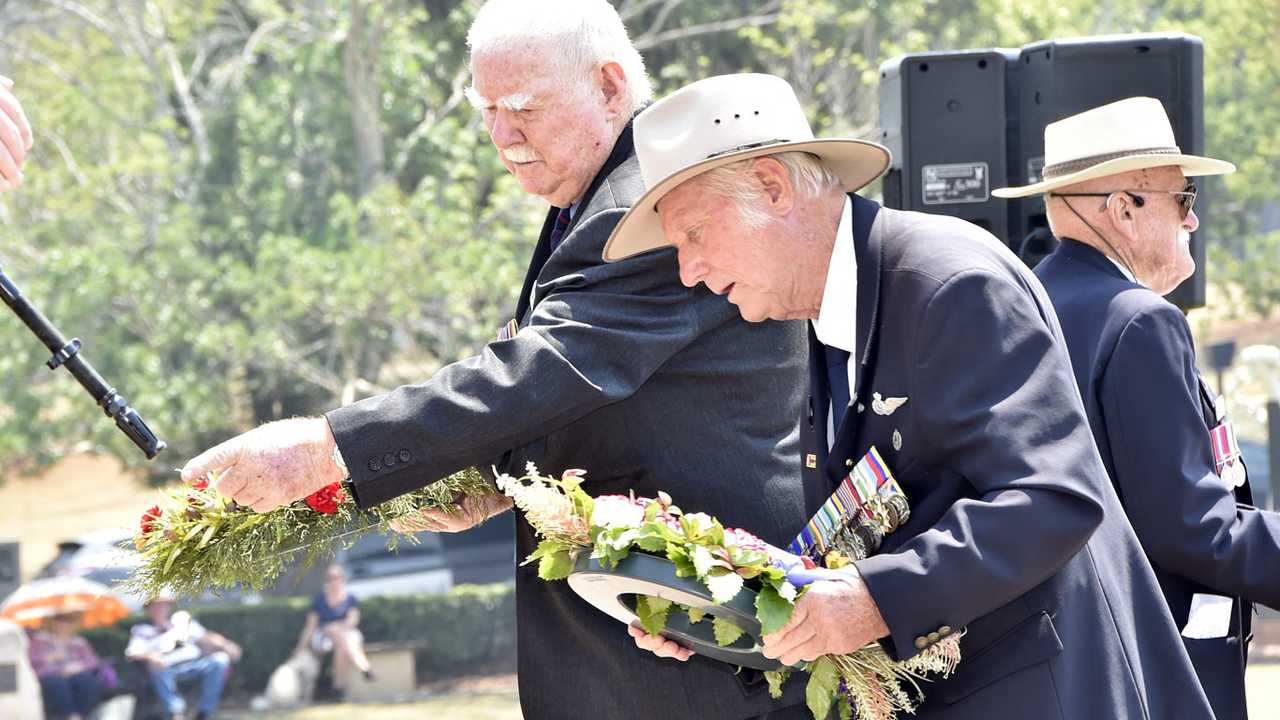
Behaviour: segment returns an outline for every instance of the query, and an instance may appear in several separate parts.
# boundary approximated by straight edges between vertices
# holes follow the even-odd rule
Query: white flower
[[[591,521],[592,526],[605,528],[614,527],[623,527],[638,528],[644,521],[645,510],[643,505],[626,496],[618,495],[608,495],[595,498]]]
[[[533,461],[527,461],[525,468],[525,476],[538,476],[538,469],[536,465]]]
[[[517,480],[508,474],[503,473],[495,474],[495,484],[498,489],[505,494],[510,495],[517,491],[519,484]]]

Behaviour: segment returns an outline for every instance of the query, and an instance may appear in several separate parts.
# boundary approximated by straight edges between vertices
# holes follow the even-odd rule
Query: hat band
[[[744,144],[709,154],[706,159],[710,159],[725,155],[767,146],[772,145],[788,143],[790,141],[786,139],[772,139],[754,143]]]
[[[1153,147],[1155,148],[1133,149],[1087,157],[1046,166],[1041,174],[1045,180],[1078,172],[1111,160],[1137,155],[1158,154],[1179,155],[1182,151],[1177,147]]]

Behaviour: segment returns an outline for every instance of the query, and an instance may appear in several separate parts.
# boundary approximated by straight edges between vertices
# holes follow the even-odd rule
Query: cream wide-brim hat
[[[1173,131],[1163,105],[1156,98],[1132,97],[1095,108],[1046,125],[1044,134],[1045,164],[1041,181],[1031,185],[994,189],[992,195],[1003,198],[1021,198],[1045,193],[1092,179],[1143,169],[1177,165],[1187,177],[1227,174],[1235,171],[1235,166],[1229,162],[1182,153],[1175,141]]]
[[[839,177],[846,192],[855,192],[880,176],[890,166],[890,151],[877,143],[854,139],[816,139],[793,88],[782,78],[764,74],[739,74],[711,77],[688,85],[644,110],[634,121],[634,142],[646,191],[613,230],[602,255],[608,263],[669,245],[662,231],[656,204],[670,191],[695,176],[726,164],[766,155],[796,151],[814,154]]]

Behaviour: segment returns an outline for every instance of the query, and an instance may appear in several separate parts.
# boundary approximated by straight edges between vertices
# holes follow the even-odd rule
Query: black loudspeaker
[[[0,602],[21,585],[19,553],[19,543],[15,541],[0,541]]]
[[[1043,165],[1043,132],[1047,123],[1130,96],[1149,96],[1160,100],[1168,111],[1178,144],[1184,153],[1203,154],[1203,48],[1199,37],[1176,33],[1093,37],[1032,43],[1018,50],[995,49],[921,53],[896,57],[881,65],[880,103],[881,139],[893,152],[893,164],[884,181],[884,200],[887,207],[951,215],[975,222],[1006,242],[1031,267],[1055,247],[1041,199],[1003,200],[989,196],[990,189],[1039,181]],[[1168,296],[1183,310],[1204,306],[1204,230],[1192,234],[1191,251],[1197,272]],[[1196,215],[1206,224],[1204,193],[1196,204]]]
[[[1008,145],[1020,139],[1006,127],[1006,107],[1010,102],[1010,70],[1016,75],[1018,53],[1015,49],[911,54],[892,59],[881,65],[880,104],[881,141],[890,149],[894,161],[883,183],[885,204],[889,207],[951,215],[977,224],[998,237],[1008,238],[1011,213],[1007,203],[990,195],[991,189],[1008,185],[1009,157],[1017,156]]]
[[[1020,130],[1021,161],[1014,178],[1017,184],[1039,182],[1044,163],[1043,130],[1047,124],[1080,112],[1135,95],[1160,99],[1170,117],[1176,142],[1185,154],[1204,154],[1203,89],[1203,44],[1198,37],[1177,33],[1092,37],[1045,41],[1023,46],[1017,62],[1020,90],[1016,113]],[[1197,271],[1167,297],[1184,310],[1205,305],[1205,233],[1199,230],[1191,236],[1191,250]],[[1047,226],[1043,201],[1037,197],[1020,201],[1010,222],[1010,245],[1019,250],[1018,241]],[[1204,193],[1194,208],[1203,225],[1206,222]],[[1022,256],[1032,264],[1038,260],[1025,247]]]

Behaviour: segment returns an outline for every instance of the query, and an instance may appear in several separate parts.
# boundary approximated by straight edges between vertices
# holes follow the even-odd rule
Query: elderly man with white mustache
[[[643,188],[632,144],[630,119],[652,94],[644,66],[616,12],[606,0],[494,0],[482,7],[469,33],[473,86],[468,93],[505,165],[526,191],[552,204],[535,248],[513,324],[478,355],[446,367],[425,382],[364,400],[321,417],[279,421],[241,435],[193,459],[183,470],[189,480],[223,468],[220,491],[257,510],[268,510],[350,477],[347,488],[361,507],[372,506],[470,465],[520,474],[529,460],[548,473],[582,467],[591,494],[669,492],[681,501],[784,545],[804,524],[796,422],[803,397],[804,327],[790,322],[748,325],[722,297],[678,283],[674,253],[659,253],[617,264],[604,264],[600,254],[608,234]],[[580,599],[565,584],[540,581],[534,564],[516,570],[520,696],[525,718],[805,718],[801,684],[780,701],[771,701],[762,678],[707,659],[677,667],[638,650],[612,620]],[[509,508],[508,501],[492,496],[467,502],[463,519],[428,513],[415,528],[459,530]],[[523,558],[537,546],[532,529],[517,517],[517,555]]]

